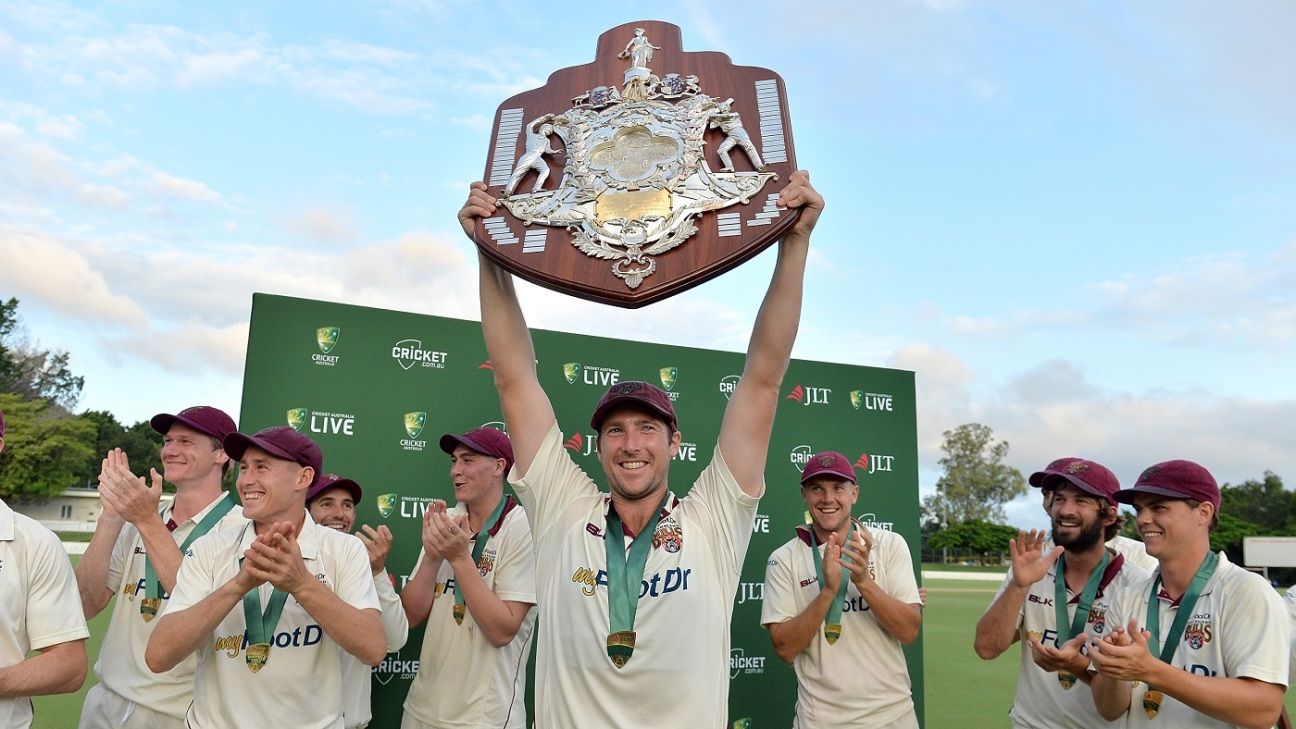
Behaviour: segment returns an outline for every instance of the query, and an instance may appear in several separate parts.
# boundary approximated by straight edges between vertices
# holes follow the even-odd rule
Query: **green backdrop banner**
[[[314,437],[325,453],[325,470],[355,478],[365,494],[357,510],[358,524],[386,524],[396,536],[388,567],[402,589],[418,556],[422,515],[431,498],[453,499],[448,457],[438,449],[439,435],[485,425],[504,427],[478,322],[259,294],[253,300],[240,423],[243,432],[286,423]],[[759,622],[766,560],[806,517],[798,486],[800,470],[811,453],[831,448],[855,459],[862,493],[855,514],[872,527],[895,530],[907,540],[918,570],[918,492],[914,380],[911,372],[794,359],[786,377],[769,449],[766,492],[756,518],[732,622],[730,717],[735,727],[787,727],[791,722],[795,700],[795,674],[777,658]],[[742,354],[533,330],[539,376],[553,403],[570,455],[589,474],[601,474],[588,421],[595,402],[609,384],[638,378],[660,385],[671,395],[678,413],[683,442],[670,476],[673,484],[691,484],[711,457],[725,405],[742,370]],[[423,630],[415,629],[404,649],[387,657],[373,672],[374,728],[397,727],[410,680],[417,668]],[[920,719],[923,715],[922,638],[906,649]]]

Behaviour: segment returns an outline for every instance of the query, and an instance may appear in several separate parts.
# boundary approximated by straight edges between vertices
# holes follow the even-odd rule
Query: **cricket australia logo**
[[[698,77],[671,72],[659,78],[650,68],[654,47],[639,28],[620,57],[630,59],[623,87],[598,86],[572,99],[572,107],[561,114],[544,114],[525,124],[526,146],[500,199],[513,215],[525,222],[567,228],[573,235],[572,245],[588,256],[612,262],[611,271],[633,291],[658,268],[654,257],[678,247],[698,231],[695,222],[702,213],[746,203],[777,175],[767,170],[731,99],[721,100],[702,93]],[[554,134],[565,144],[567,161],[557,190],[541,189],[550,171],[544,156],[560,152],[549,145]],[[724,166],[712,171],[703,154],[707,129],[718,129],[726,137],[715,150]],[[737,172],[728,153],[740,147],[756,171]],[[514,192],[532,170],[538,175],[530,193]]]
[[[326,355],[331,353],[338,341],[340,334],[340,327],[321,327],[316,330],[316,339],[318,347],[321,353]]]

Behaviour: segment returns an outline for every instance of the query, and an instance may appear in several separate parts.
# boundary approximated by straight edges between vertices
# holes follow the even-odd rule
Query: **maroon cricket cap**
[[[630,407],[646,411],[664,421],[672,431],[677,431],[677,417],[669,397],[662,389],[643,381],[627,381],[614,384],[606,391],[596,406],[590,422],[596,432],[600,430],[603,422],[612,411],[619,407]]]
[[[857,480],[852,463],[841,453],[834,451],[824,451],[811,456],[802,471],[801,485],[816,477],[828,475],[837,477],[857,484]]]
[[[356,481],[334,474],[326,474],[317,478],[313,486],[308,490],[306,502],[308,506],[318,497],[331,489],[340,488],[348,491],[354,503],[358,504],[361,500],[362,494],[361,488]]]
[[[1218,514],[1220,506],[1221,494],[1216,481],[1209,471],[1197,463],[1186,460],[1171,460],[1152,465],[1143,471],[1131,488],[1118,491],[1115,496],[1122,503],[1132,504],[1135,495],[1141,493],[1155,494],[1180,499],[1188,499],[1211,503]]]
[[[323,457],[320,448],[313,440],[288,426],[273,426],[259,431],[251,436],[236,432],[229,434],[223,441],[224,450],[230,458],[236,461],[240,460],[249,447],[257,447],[274,457],[290,461],[302,466],[311,467],[314,471],[312,486],[321,478]]]
[[[475,452],[492,457],[505,459],[506,463],[505,474],[512,469],[514,462],[514,456],[509,435],[497,429],[486,427],[478,427],[460,435],[444,434],[440,439],[439,444],[441,449],[448,454],[453,454],[456,446],[461,445]]]
[[[193,406],[185,409],[176,414],[161,413],[154,416],[150,421],[151,428],[165,436],[174,423],[179,423],[215,438],[223,442],[226,437],[237,431],[237,427],[231,417],[222,410],[208,406]]]
[[[1069,483],[1087,493],[1105,499],[1112,507],[1117,505],[1116,493],[1120,490],[1119,481],[1112,471],[1099,463],[1078,457],[1064,457],[1052,461],[1042,470],[1031,474],[1029,478],[1030,485],[1037,488],[1056,487],[1061,482]]]

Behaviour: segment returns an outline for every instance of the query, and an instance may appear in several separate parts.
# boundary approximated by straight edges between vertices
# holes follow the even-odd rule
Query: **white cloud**
[[[157,170],[153,175],[153,181],[156,189],[160,192],[171,197],[209,203],[218,203],[222,201],[221,195],[203,183],[195,180],[171,175]]]
[[[335,206],[321,206],[310,207],[285,222],[284,227],[288,232],[315,242],[333,245],[355,242],[359,237],[359,231],[352,214]]]
[[[119,326],[140,327],[149,319],[147,313],[127,297],[114,292],[102,275],[91,266],[85,257],[65,242],[8,229],[0,229],[0,260],[6,263],[0,270],[0,281],[12,294],[24,299],[32,299],[46,307],[74,319]]]
[[[206,370],[214,370],[231,375],[241,374],[246,357],[246,346],[249,328],[246,322],[235,323],[222,327],[215,327],[200,321],[187,321],[159,330],[152,329],[103,339],[104,350],[124,366],[135,367],[140,362],[147,362],[165,371],[184,373],[189,375]]]

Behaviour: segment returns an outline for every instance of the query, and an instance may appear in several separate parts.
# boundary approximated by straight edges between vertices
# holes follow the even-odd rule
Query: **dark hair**
[[[1110,515],[1115,515],[1115,520],[1110,524],[1105,526],[1104,533],[1104,542],[1109,541],[1119,533],[1124,523],[1125,517],[1120,512],[1118,508],[1105,503],[1100,506],[1100,518],[1104,520]]]

